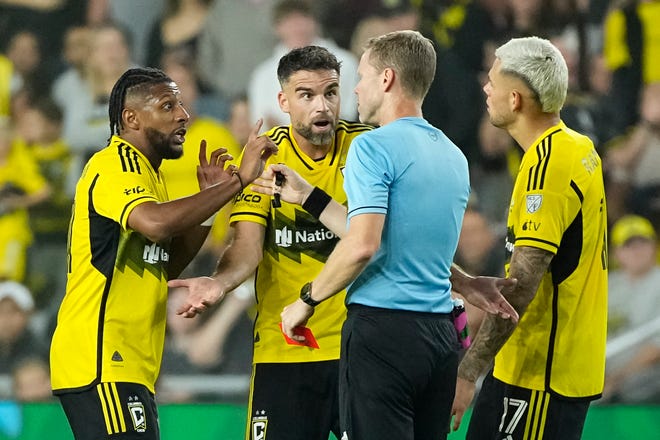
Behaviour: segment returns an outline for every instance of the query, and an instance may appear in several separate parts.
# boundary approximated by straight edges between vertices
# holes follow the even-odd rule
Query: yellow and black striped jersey
[[[247,221],[259,223],[266,228],[263,259],[257,270],[256,281],[257,313],[254,329],[254,362],[307,362],[339,359],[340,329],[345,318],[344,291],[320,304],[308,324],[319,344],[319,349],[287,345],[279,327],[282,308],[296,300],[303,285],[317,276],[339,239],[320,222],[298,206],[282,202],[281,208],[271,209],[271,197],[245,190],[236,197],[230,222]],[[275,127],[266,133],[279,147],[278,155],[270,159],[268,163],[283,163],[292,168],[311,184],[321,188],[339,202],[345,204],[347,200],[343,187],[343,170],[350,143],[357,136],[373,127],[339,120],[333,144],[328,153],[322,160],[314,160],[305,154],[297,145],[290,126]]]
[[[127,223],[131,211],[141,203],[167,201],[168,195],[162,178],[140,151],[119,137],[113,136],[109,145],[97,153],[89,160],[77,185],[69,232],[68,263],[69,270],[65,295],[59,311],[51,348],[52,384],[55,394],[86,389],[100,382],[130,382],[144,385],[153,392],[161,361],[165,332],[169,243],[154,243],[135,231],[129,229]]]
[[[568,128],[561,122],[545,132],[523,156],[514,188],[509,211],[506,247],[509,259],[515,247],[528,246],[543,249],[555,254],[548,271],[543,277],[537,292],[513,333],[496,357],[494,375],[506,383],[534,390],[540,390],[571,398],[595,398],[602,392],[604,379],[607,302],[607,215],[601,161],[590,139]]]

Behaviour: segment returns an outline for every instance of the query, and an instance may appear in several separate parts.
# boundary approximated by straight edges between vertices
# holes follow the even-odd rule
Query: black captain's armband
[[[317,219],[319,218],[324,209],[325,209],[332,199],[327,193],[318,187],[314,187],[313,191],[310,194],[302,205],[302,208]]]

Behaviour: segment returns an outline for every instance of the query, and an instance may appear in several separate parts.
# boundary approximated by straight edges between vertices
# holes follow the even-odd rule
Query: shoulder
[[[285,125],[281,126],[276,126],[268,130],[265,134],[267,136],[278,146],[287,145],[292,145],[290,127]]]
[[[351,134],[355,133],[360,134],[374,129],[374,127],[370,125],[365,124],[358,122],[352,122],[344,120],[339,120],[336,129],[336,133],[344,133]]]

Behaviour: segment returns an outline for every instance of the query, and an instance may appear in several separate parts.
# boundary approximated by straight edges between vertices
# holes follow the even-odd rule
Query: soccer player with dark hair
[[[156,439],[160,438],[153,386],[159,374],[165,334],[167,280],[179,275],[200,248],[210,229],[209,218],[260,173],[266,160],[277,150],[268,137],[257,136],[261,123],[257,123],[245,148],[241,168],[224,166],[229,157],[224,149],[217,149],[207,159],[205,141],[200,146],[200,162],[197,175],[201,191],[192,196],[170,201],[159,167],[164,159],[176,159],[182,155],[188,119],[177,85],[160,70],[136,68],[126,71],[114,85],[109,104],[111,138],[106,148],[94,154],[85,167],[76,189],[68,242],[68,276],[66,293],[60,308],[51,348],[52,388],[60,400],[76,439],[99,439],[116,435],[124,439]]]
[[[297,297],[296,292],[304,281],[319,273],[339,238],[315,217],[298,206],[283,202],[281,207],[273,208],[271,197],[246,189],[236,199],[230,221],[234,230],[234,241],[223,255],[213,276],[169,282],[171,286],[187,287],[189,291],[188,303],[179,310],[186,316],[192,316],[199,310],[220,300],[256,270],[256,284],[257,314],[254,329],[253,368],[246,439],[327,440],[331,430],[339,439],[337,391],[340,328],[346,313],[343,303],[343,293],[319,307],[318,319],[311,319],[318,347],[293,345],[285,340],[279,326],[282,307]],[[282,88],[277,97],[281,109],[290,116],[291,125],[274,127],[266,133],[279,147],[278,156],[269,163],[283,162],[340,202],[345,203],[343,171],[350,142],[360,134],[370,130],[371,126],[339,120],[340,62],[324,47],[308,46],[290,51],[280,59],[277,74]]]

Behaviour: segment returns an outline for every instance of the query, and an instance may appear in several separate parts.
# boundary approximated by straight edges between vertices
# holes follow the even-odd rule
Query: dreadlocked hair
[[[123,128],[122,121],[122,113],[124,106],[127,93],[133,89],[150,87],[153,85],[172,81],[162,70],[154,68],[147,67],[145,68],[133,68],[128,70],[122,74],[113,87],[110,97],[109,104],[109,116],[111,137],[114,135],[119,135],[119,130]]]

